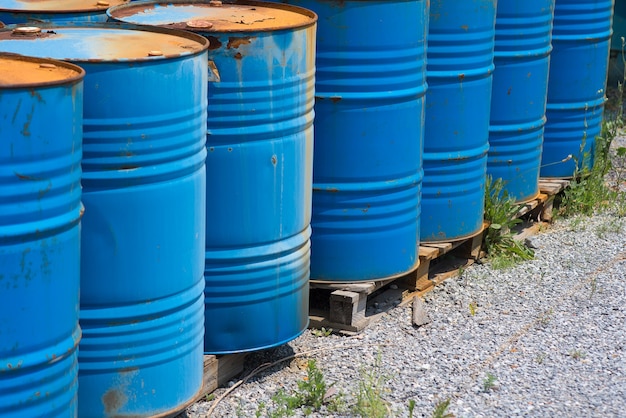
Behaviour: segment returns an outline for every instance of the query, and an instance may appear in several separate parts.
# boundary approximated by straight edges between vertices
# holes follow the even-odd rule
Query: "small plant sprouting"
[[[453,418],[456,416],[455,415],[447,411],[450,405],[451,400],[449,398],[445,400],[440,402],[436,405],[434,410],[432,414],[432,418]]]
[[[266,408],[266,404],[264,402],[260,402],[257,407],[257,409],[255,412],[255,417],[258,418],[262,417],[264,412]]]
[[[321,329],[314,329],[311,331],[313,336],[318,337],[326,337],[332,334],[333,330],[334,329],[330,328],[326,329],[325,327],[321,327]]]
[[[519,205],[515,204],[513,199],[508,196],[508,193],[504,187],[504,181],[500,178],[493,180],[491,176],[487,176],[486,184],[485,207],[485,219],[490,223],[485,235],[485,244],[487,252],[494,268],[508,268],[522,261],[534,259],[534,251],[523,243],[514,239],[511,229],[522,220],[516,217],[519,210]]]
[[[600,238],[605,238],[609,234],[621,234],[624,228],[624,221],[620,218],[616,219],[612,218],[598,226],[596,231],[596,235]]]
[[[297,396],[288,396],[284,389],[280,389],[277,393],[272,396],[271,399],[275,406],[275,408],[268,411],[268,418],[281,418],[287,416],[293,416],[295,409],[300,407]]]
[[[356,404],[354,407],[354,412],[362,417],[375,418],[384,418],[390,416],[389,403],[382,397],[386,390],[385,386],[390,379],[390,377],[382,373],[382,356],[379,351],[375,363],[372,368],[361,368],[361,378],[358,384],[358,391],[356,394]]]
[[[536,361],[538,364],[542,364],[546,357],[547,356],[546,353],[541,352],[541,353],[537,355],[536,360]]]
[[[473,301],[469,303],[469,311],[471,316],[473,316],[476,314],[477,304],[477,303]]]
[[[485,392],[489,392],[495,389],[496,388],[496,384],[497,378],[492,374],[491,373],[487,373],[487,375],[483,383],[483,391]]]
[[[546,327],[550,322],[552,318],[553,313],[554,313],[552,309],[548,309],[550,310],[544,312],[539,315],[538,320],[539,324],[544,327]]]
[[[623,113],[622,109],[623,89],[623,84],[619,83],[618,87],[619,97],[619,110],[614,119],[610,120],[605,119],[602,124],[600,135],[595,138],[592,151],[584,153],[582,159],[583,165],[576,161],[576,166],[569,187],[565,189],[558,214],[567,217],[582,214],[590,217],[595,211],[604,211],[612,207],[616,209],[618,216],[622,216],[626,207],[626,193],[620,190],[620,186],[623,182],[626,171],[626,148],[618,147],[612,156],[611,145],[618,133],[619,128],[623,126]],[[610,183],[606,182],[606,174],[613,169],[617,177]],[[586,136],[582,138],[581,152],[585,145]],[[593,165],[588,163],[593,158]]]
[[[408,406],[409,418],[413,418],[414,414],[414,411],[416,404],[415,400],[411,399],[409,402]]]
[[[307,362],[307,376],[301,381],[296,382],[298,387],[294,395],[288,395],[282,388],[271,398],[276,407],[268,413],[271,418],[276,418],[293,415],[295,410],[299,408],[304,408],[304,411],[307,415],[314,411],[319,411],[325,404],[329,411],[338,411],[341,407],[341,394],[328,395],[330,390],[335,384],[327,385],[322,372],[317,367],[316,361],[312,359]]]
[[[215,395],[214,393],[210,393],[210,394],[205,395],[205,402],[210,402],[214,400],[215,399]]]
[[[589,298],[590,299],[594,296],[597,291],[597,277],[594,277],[591,281],[590,286],[591,284],[591,288]]]
[[[579,350],[571,350],[569,354],[573,359],[578,360],[586,357],[586,354],[583,352]]]
[[[314,410],[319,410],[324,403],[324,398],[329,388],[326,383],[323,374],[317,367],[315,360],[309,360],[307,367],[307,379],[298,382],[298,398],[300,399],[302,406],[314,407]]]

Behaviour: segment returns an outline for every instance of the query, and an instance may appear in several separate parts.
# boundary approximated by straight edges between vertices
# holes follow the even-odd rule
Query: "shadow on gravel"
[[[244,372],[237,378],[240,379],[246,377],[257,368],[265,364],[272,363],[287,357],[295,355],[295,352],[289,344],[286,344],[281,346],[264,350],[251,353],[247,356],[244,365]],[[286,368],[290,366],[290,361],[287,360],[279,363],[259,373],[252,378],[251,381],[257,380]]]

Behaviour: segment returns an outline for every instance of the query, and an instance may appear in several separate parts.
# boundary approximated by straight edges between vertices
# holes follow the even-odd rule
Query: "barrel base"
[[[486,224],[482,223],[481,227],[477,231],[458,237],[454,237],[450,239],[421,239],[421,243],[425,244],[432,243],[439,243],[446,242],[455,243],[460,241],[464,241],[482,234],[485,228]]]
[[[383,282],[388,282],[405,276],[415,271],[419,268],[419,258],[416,263],[412,267],[407,270],[403,272],[383,277],[379,277],[371,279],[356,280],[346,281],[342,281],[311,279],[310,282],[312,284],[327,285],[348,285],[352,283]]]
[[[190,406],[196,402],[202,395],[204,388],[200,388],[198,392],[191,397],[188,401],[182,403],[171,410],[166,412],[161,413],[157,415],[152,416],[152,418],[172,418],[177,416],[180,414]]]
[[[534,200],[538,198],[540,194],[539,187],[539,185],[537,185],[537,189],[538,189],[536,193],[529,197],[518,200],[517,200],[513,203],[518,204],[523,204]]]

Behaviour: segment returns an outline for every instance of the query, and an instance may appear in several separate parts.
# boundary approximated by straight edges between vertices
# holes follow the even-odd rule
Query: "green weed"
[[[541,326],[546,327],[550,322],[552,318],[553,313],[554,313],[553,309],[549,309],[549,310],[544,312],[540,315],[538,319]]]
[[[477,303],[473,301],[469,303],[469,311],[471,316],[473,316],[476,314],[477,304]]]
[[[573,359],[578,360],[583,358],[587,355],[583,352],[579,350],[571,350],[569,354]]]
[[[436,405],[432,415],[432,418],[453,418],[456,416],[455,415],[447,411],[450,405],[451,400],[449,398],[445,400],[441,402],[440,402]]]
[[[264,412],[266,408],[266,404],[264,402],[260,402],[255,412],[255,416],[256,418],[260,418],[263,416],[263,412]]]
[[[547,356],[547,354],[542,352],[536,356],[536,361],[538,364],[543,364],[544,361]]]
[[[622,219],[618,218],[611,218],[597,227],[596,232],[597,236],[601,238],[605,238],[609,234],[618,234],[622,232],[624,228],[624,223]]]
[[[533,259],[534,255],[534,251],[523,243],[514,239],[511,230],[515,225],[522,221],[516,216],[519,210],[519,205],[515,204],[513,199],[509,197],[508,193],[504,188],[504,181],[500,178],[493,180],[491,176],[487,176],[486,184],[485,213],[485,218],[490,224],[485,235],[485,244],[487,252],[493,268],[508,268],[520,262]]]
[[[317,337],[326,337],[332,334],[333,329],[332,328],[326,329],[325,327],[321,327],[321,329],[314,329],[311,331],[312,335],[316,336]]]
[[[558,214],[567,217],[578,214],[589,216],[597,212],[601,212],[614,207],[619,217],[626,215],[626,193],[620,190],[620,186],[624,183],[626,168],[626,148],[620,146],[612,156],[611,145],[621,129],[624,125],[623,105],[624,95],[624,82],[618,84],[616,103],[617,111],[615,115],[607,117],[603,121],[600,135],[596,137],[593,152],[593,163],[590,168],[588,162],[592,157],[587,153],[583,154],[582,161],[575,160],[577,164],[570,185],[565,191]],[[612,184],[607,183],[605,175],[613,169],[617,178]],[[587,139],[584,135],[580,150],[584,148]],[[626,68],[622,79],[626,82]]]
[[[414,410],[416,405],[416,401],[411,399],[409,402],[408,406],[409,418],[413,418],[414,414]]]
[[[495,389],[496,388],[496,384],[497,378],[492,374],[491,373],[487,373],[487,375],[483,383],[483,391],[485,392],[489,392]]]
[[[614,137],[607,128],[607,124],[603,123],[602,134],[597,137],[595,142],[594,161],[590,170],[586,164],[582,169],[576,168],[571,181],[569,187],[565,189],[563,198],[559,210],[559,214],[565,217],[569,217],[580,214],[587,216],[591,216],[597,211],[602,211],[608,208],[611,201],[615,199],[617,195],[605,182],[605,176],[611,168],[610,145]],[[586,154],[584,158],[590,158]]]
[[[387,390],[385,386],[391,378],[382,372],[382,366],[381,353],[379,352],[372,368],[361,368],[361,378],[358,384],[358,391],[356,394],[356,404],[353,409],[354,413],[362,417],[375,418],[384,418],[390,415],[389,403],[382,396]]]
[[[310,360],[307,364],[307,375],[305,379],[297,382],[298,388],[293,395],[289,395],[282,389],[277,392],[271,399],[275,406],[269,413],[270,418],[276,418],[293,415],[296,409],[303,409],[305,414],[308,415],[314,411],[319,411],[324,404],[329,411],[337,411],[341,408],[342,402],[342,394],[328,395],[330,389],[334,384],[328,385],[325,381],[323,374],[317,367],[315,360]]]

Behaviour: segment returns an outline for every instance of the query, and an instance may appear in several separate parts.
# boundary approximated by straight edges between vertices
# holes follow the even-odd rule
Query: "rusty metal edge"
[[[185,401],[179,405],[167,411],[154,415],[146,415],[144,417],[157,418],[171,418],[175,417],[181,413],[197,401],[200,396],[202,392],[202,387],[189,399]],[[144,416],[145,415],[115,415],[115,418],[124,418],[126,417],[131,418],[135,418]]]
[[[317,23],[318,17],[316,13],[308,9],[301,7],[288,4],[250,0],[223,0],[223,4],[233,5],[252,6],[263,7],[284,10],[300,14],[310,18],[310,21],[304,24],[290,25],[283,25],[261,29],[248,29],[242,28],[219,30],[214,30],[210,28],[187,28],[186,31],[197,33],[234,33],[259,32],[271,32],[285,30],[309,28]],[[182,5],[209,4],[209,0],[171,0],[167,1],[163,0],[139,0],[127,4],[110,7],[107,11],[107,16],[116,21],[121,21],[119,18],[112,15],[117,12],[123,12],[129,9],[136,9],[141,10],[140,6],[148,4],[153,5]],[[170,25],[161,25],[156,27],[168,28]]]
[[[86,73],[82,67],[65,61],[47,58],[38,58],[0,51],[0,59],[5,58],[11,58],[20,61],[24,61],[36,63],[44,63],[51,64],[69,69],[76,72],[75,76],[55,81],[8,84],[7,85],[0,83],[0,89],[19,89],[40,87],[59,86],[69,84],[76,84],[83,80]]]
[[[105,12],[108,8],[114,6],[93,6],[88,8],[74,9],[56,9],[52,10],[48,9],[15,9],[0,7],[0,12],[5,12],[13,14],[23,14],[27,15],[36,14],[77,14],[95,12]],[[133,0],[123,0],[119,3],[127,3]]]
[[[95,62],[118,63],[138,62],[153,61],[195,56],[203,53],[208,50],[210,42],[207,38],[192,32],[184,30],[165,28],[157,26],[141,25],[119,22],[71,22],[69,23],[45,23],[37,24],[38,28],[49,30],[68,28],[93,28],[108,29],[131,30],[141,31],[175,36],[197,42],[200,47],[197,51],[181,54],[146,57],[140,57],[129,59],[111,60],[93,59],[56,58],[57,60],[70,61],[74,63],[86,63]],[[27,24],[22,24],[8,25],[0,29],[0,34],[11,31],[16,28],[24,26],[33,26],[31,22]]]

